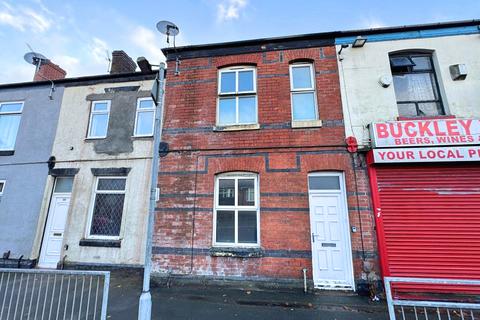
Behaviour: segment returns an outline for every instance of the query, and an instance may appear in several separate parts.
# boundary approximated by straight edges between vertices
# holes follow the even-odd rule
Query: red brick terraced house
[[[366,166],[347,150],[342,110],[337,58],[333,37],[327,33],[300,36],[181,47],[164,49],[168,65],[162,141],[168,143],[169,152],[161,158],[158,183],[160,190],[153,242],[153,264],[157,275],[193,278],[264,281],[276,284],[303,285],[304,269],[310,286],[329,289],[365,290],[370,282],[376,280],[377,256]]]

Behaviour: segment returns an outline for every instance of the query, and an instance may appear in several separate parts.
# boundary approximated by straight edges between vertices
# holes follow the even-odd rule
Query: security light
[[[358,36],[354,41],[352,45],[353,48],[359,48],[364,46],[367,41],[367,38],[363,38],[362,36]]]

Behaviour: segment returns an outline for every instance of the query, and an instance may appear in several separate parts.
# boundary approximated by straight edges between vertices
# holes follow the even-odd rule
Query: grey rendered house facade
[[[63,95],[63,86],[58,84],[50,100],[50,82],[32,82],[21,85],[0,85],[0,255],[0,266],[13,266],[30,267],[35,264],[36,256],[33,250],[38,219],[45,197],[45,186],[48,175],[48,161],[50,157],[57,126],[58,118]]]
[[[42,211],[41,216],[44,221],[43,240],[37,235],[39,249],[39,267],[54,268],[60,263],[65,268],[109,268],[114,267],[143,268],[149,198],[151,162],[153,149],[153,134],[154,104],[149,95],[155,73],[144,74],[139,72],[106,76],[93,80],[66,84],[55,141],[52,152],[55,159],[47,184],[47,192],[51,193],[49,208]],[[68,183],[68,189],[58,190],[59,183]],[[56,238],[55,233],[63,235]]]

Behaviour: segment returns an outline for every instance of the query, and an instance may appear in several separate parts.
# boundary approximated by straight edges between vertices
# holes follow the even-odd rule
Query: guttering
[[[163,48],[162,51],[169,61],[173,60],[180,56],[182,59],[208,57],[268,51],[334,45],[336,38],[355,36],[360,35],[364,36],[388,33],[395,33],[438,29],[475,26],[480,26],[480,19],[469,20],[437,23],[375,28],[340,31],[334,31],[278,37],[263,38],[229,42],[183,46],[174,48]]]
[[[96,84],[105,83],[112,83],[125,82],[147,80],[154,80],[157,71],[153,71],[149,73],[135,72],[136,73],[113,74],[108,74],[88,76],[62,79],[55,80],[55,85],[68,86],[79,86]],[[33,87],[48,86],[52,85],[50,81],[30,81],[28,82],[10,83],[4,84],[0,84],[0,90],[5,89],[28,87]]]

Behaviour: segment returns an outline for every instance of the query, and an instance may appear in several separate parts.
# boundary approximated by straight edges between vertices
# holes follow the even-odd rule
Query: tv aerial
[[[175,44],[176,37],[179,33],[180,31],[178,27],[172,22],[164,20],[161,21],[159,21],[156,25],[157,30],[161,33],[165,35],[166,35],[166,40],[167,44],[170,44],[170,37],[173,37],[173,47],[176,52],[176,42]],[[179,57],[177,54],[175,64],[175,75],[179,75],[180,73],[179,67],[181,62]]]
[[[112,61],[110,53],[108,49],[106,49],[105,52],[105,60],[108,62],[107,73],[110,71],[111,63]]]
[[[41,65],[45,63],[48,63],[50,60],[43,55],[37,52],[33,51],[33,49],[27,43],[27,45],[31,51],[32,49],[32,51],[25,54],[24,56],[24,60],[28,63],[33,65],[36,67],[35,74],[39,76],[43,79],[51,82],[51,87],[49,95],[50,100],[53,100],[53,92],[55,91],[55,87],[54,82],[50,79],[49,79],[38,73],[39,70]]]

